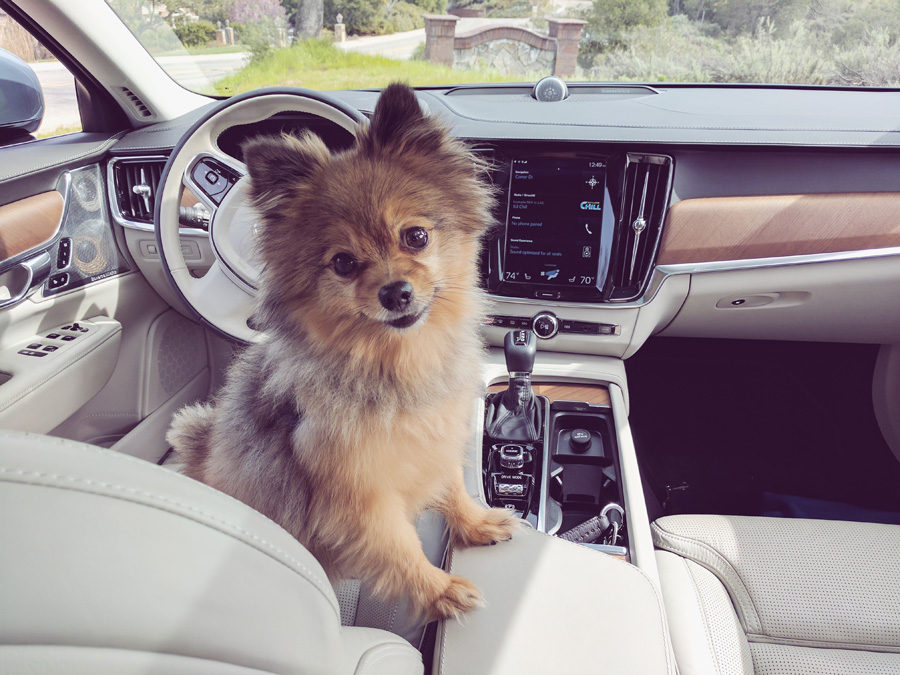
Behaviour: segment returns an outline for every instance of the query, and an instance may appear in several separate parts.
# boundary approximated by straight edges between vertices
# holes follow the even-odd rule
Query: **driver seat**
[[[322,568],[308,551],[279,526],[235,499],[169,470],[101,448],[58,438],[0,430],[0,608],[0,659],[4,672],[176,673],[293,673],[422,674],[422,655],[400,636],[379,629],[341,626],[339,604]]]

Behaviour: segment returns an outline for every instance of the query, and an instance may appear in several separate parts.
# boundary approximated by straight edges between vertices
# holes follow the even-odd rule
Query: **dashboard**
[[[534,327],[545,350],[628,357],[651,335],[814,340],[885,343],[900,342],[900,293],[878,293],[878,312],[870,311],[874,288],[900,286],[900,136],[892,120],[900,105],[889,92],[772,88],[675,86],[664,88],[573,85],[569,100],[538,103],[523,86],[429,88],[419,92],[421,106],[442,121],[482,159],[498,192],[494,227],[485,239],[480,265],[482,283],[492,303],[484,329],[489,344],[500,344],[508,327]],[[154,125],[122,137],[112,148],[113,164],[146,161],[161,163],[203,109],[164,125]],[[255,134],[312,129],[335,151],[347,146],[353,138],[328,120],[285,113],[245,128],[231,127],[218,141],[223,152],[239,159],[241,140]],[[156,287],[158,260],[147,254],[148,231],[137,227],[113,204],[114,217],[124,227],[131,255]],[[188,264],[201,270],[211,257],[203,228],[184,227],[181,238],[199,250]],[[377,91],[334,92],[334,97],[368,115],[374,108]]]

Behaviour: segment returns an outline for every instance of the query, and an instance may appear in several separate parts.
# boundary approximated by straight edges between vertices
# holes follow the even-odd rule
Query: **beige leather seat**
[[[298,542],[271,521],[228,496],[168,470],[100,448],[49,437],[0,431],[0,669],[4,673],[360,673],[414,674],[423,672],[421,654],[400,637],[382,630],[341,626],[338,601],[320,565]]]
[[[900,526],[814,520],[694,515],[662,517],[652,526],[667,617],[680,674],[851,675],[900,674]]]

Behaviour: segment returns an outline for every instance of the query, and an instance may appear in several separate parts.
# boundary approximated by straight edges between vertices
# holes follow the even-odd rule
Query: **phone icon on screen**
[[[527,273],[524,273],[524,276],[525,280],[531,280],[532,276]]]
[[[584,223],[586,224],[584,226],[587,233],[587,234],[591,235],[593,234],[590,228],[588,223]]]

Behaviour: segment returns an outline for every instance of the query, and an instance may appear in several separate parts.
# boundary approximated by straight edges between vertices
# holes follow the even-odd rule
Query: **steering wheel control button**
[[[537,337],[544,339],[549,339],[555,336],[559,330],[559,322],[556,316],[550,312],[540,312],[532,319],[532,328]]]
[[[220,204],[225,194],[236,181],[237,177],[233,171],[225,166],[211,159],[203,159],[196,163],[191,173],[191,178],[196,186],[203,192],[216,204]]]
[[[569,440],[569,444],[573,451],[580,453],[586,452],[591,447],[592,437],[591,432],[585,429],[578,428],[571,431]]]

